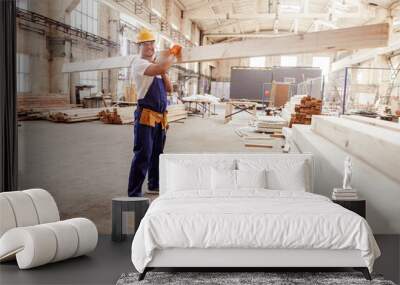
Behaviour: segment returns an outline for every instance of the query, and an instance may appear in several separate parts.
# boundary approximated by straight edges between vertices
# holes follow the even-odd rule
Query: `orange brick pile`
[[[294,124],[303,124],[310,125],[311,123],[311,119],[312,115],[320,115],[321,113],[322,105],[322,101],[319,99],[313,98],[309,96],[308,96],[301,99],[301,103],[295,105],[295,111],[296,112],[291,115],[290,127]]]
[[[99,113],[100,120],[104,123],[109,124],[130,124],[134,122],[134,112],[136,108],[137,107],[114,107],[114,108],[102,110]]]

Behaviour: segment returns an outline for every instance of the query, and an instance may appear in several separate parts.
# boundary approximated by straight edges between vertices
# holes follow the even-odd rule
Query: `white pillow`
[[[301,191],[311,191],[311,181],[308,179],[310,171],[307,162],[303,160],[284,158],[278,159],[271,158],[267,159],[238,159],[238,170],[254,170],[266,169],[267,173],[267,189],[278,190]]]
[[[268,189],[276,190],[299,191],[306,191],[306,187],[305,162],[293,165],[289,168],[271,169],[267,171]]]
[[[238,170],[236,171],[237,175],[237,186],[239,189],[242,188],[267,188],[267,172],[264,168],[263,170]]]
[[[168,171],[169,175],[168,180],[168,191],[181,191],[199,189],[211,189],[211,167],[208,166],[190,165],[171,163],[168,166]]]
[[[214,190],[224,189],[225,190],[236,190],[237,188],[236,170],[228,169],[212,168],[211,172],[212,180],[211,178],[212,184],[211,188]]]

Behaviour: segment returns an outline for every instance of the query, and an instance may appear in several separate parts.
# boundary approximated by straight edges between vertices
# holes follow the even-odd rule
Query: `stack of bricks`
[[[108,124],[130,124],[134,122],[134,115],[133,115],[136,109],[136,107],[116,107],[108,109],[107,109],[100,111],[99,115],[102,122]]]
[[[322,105],[322,101],[319,99],[313,98],[309,96],[308,96],[301,99],[301,103],[300,104],[296,104],[295,109],[295,113],[291,115],[290,127],[294,124],[303,124],[310,125],[311,123],[311,119],[312,115],[320,115],[321,113]]]

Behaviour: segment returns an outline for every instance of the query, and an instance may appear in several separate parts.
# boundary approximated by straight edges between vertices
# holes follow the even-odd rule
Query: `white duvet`
[[[338,249],[359,249],[367,266],[371,272],[374,261],[380,255],[380,251],[372,234],[370,227],[362,217],[332,202],[326,197],[305,192],[250,189],[241,191],[211,193],[192,191],[166,193],[154,201],[143,219],[134,238],[132,246],[132,261],[136,269],[141,273],[152,258],[155,249],[176,248],[245,248]]]

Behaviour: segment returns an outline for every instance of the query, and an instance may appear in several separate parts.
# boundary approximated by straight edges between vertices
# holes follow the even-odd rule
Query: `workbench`
[[[190,115],[200,115],[204,118],[207,113],[209,118],[212,114],[216,114],[215,109],[215,103],[209,100],[199,99],[189,99],[191,100],[186,99],[182,99],[182,101],[186,106],[186,103],[188,107],[187,109]],[[192,110],[192,104],[194,104],[194,108]],[[212,109],[212,104],[213,106],[213,112]]]
[[[137,102],[123,101],[112,101],[112,106],[119,107],[123,107],[136,106],[137,104]]]
[[[256,112],[257,104],[256,102],[246,101],[228,101],[227,103],[226,101],[225,116],[225,123],[227,123],[231,120],[233,116],[238,114],[242,112],[246,112],[252,115],[252,116],[256,116]],[[239,109],[238,111],[234,111],[235,108]]]
[[[105,106],[102,96],[88,96],[82,98],[83,100],[83,104],[84,108],[100,108]]]

